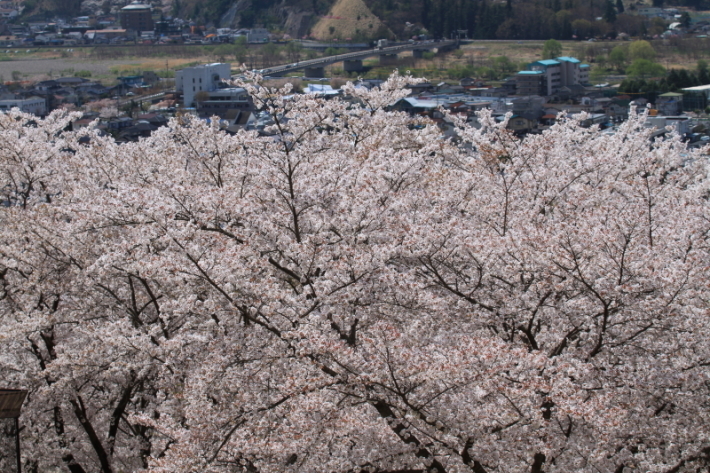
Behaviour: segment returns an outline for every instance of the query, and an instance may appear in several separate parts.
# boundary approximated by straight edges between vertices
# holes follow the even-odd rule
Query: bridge
[[[457,40],[446,40],[444,41],[421,41],[368,50],[342,54],[265,68],[257,72],[265,76],[279,77],[298,70],[304,70],[304,76],[314,78],[324,78],[324,67],[336,63],[343,62],[343,69],[347,72],[364,71],[363,59],[379,55],[381,65],[395,64],[398,53],[412,50],[415,57],[422,57],[422,52],[435,49],[439,52],[458,48]]]

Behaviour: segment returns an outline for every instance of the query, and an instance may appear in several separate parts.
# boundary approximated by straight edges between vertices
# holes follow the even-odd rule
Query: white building
[[[38,116],[42,116],[46,115],[47,111],[45,99],[40,97],[32,97],[25,99],[14,99],[0,100],[0,112],[4,113],[14,108],[17,108],[26,113],[30,113]]]
[[[221,81],[230,79],[230,64],[226,63],[215,63],[205,65],[189,67],[176,72],[176,92],[183,92],[183,106],[190,107],[194,106],[195,99],[195,95],[202,91],[212,92],[218,89]]]

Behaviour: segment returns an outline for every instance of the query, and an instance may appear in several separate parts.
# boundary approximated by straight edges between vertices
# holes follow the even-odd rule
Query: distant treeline
[[[468,38],[485,39],[547,39],[552,38],[565,40],[577,38],[581,39],[597,36],[611,36],[621,32],[633,35],[647,34],[654,25],[654,21],[640,16],[628,14],[622,1],[602,0],[531,0],[520,2],[509,0],[503,3],[486,0],[423,0],[421,23],[436,37],[450,37],[459,30],[467,30]],[[658,25],[661,29],[665,25]]]
[[[710,74],[708,70],[708,64],[704,61],[699,61],[698,71],[689,71],[685,69],[671,69],[665,77],[658,79],[627,79],[622,82],[618,89],[620,93],[645,94],[653,93],[660,94],[668,92],[678,92],[684,88],[710,84]]]

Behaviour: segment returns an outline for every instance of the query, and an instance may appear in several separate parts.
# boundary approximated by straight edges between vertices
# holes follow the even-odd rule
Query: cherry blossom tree
[[[117,144],[94,129],[65,132],[73,115],[56,113],[43,120],[16,112],[1,116],[0,305],[0,372],[5,383],[31,391],[21,419],[27,471],[113,472],[242,472],[293,471],[336,472],[668,472],[697,471],[710,466],[710,345],[708,307],[708,179],[704,154],[686,150],[678,137],[653,142],[643,114],[635,115],[610,137],[565,118],[543,134],[517,139],[487,113],[480,114],[478,130],[451,116],[459,139],[444,140],[435,124],[387,109],[404,95],[407,78],[395,75],[378,90],[344,87],[350,100],[328,100],[302,94],[285,99],[291,90],[246,87],[273,122],[262,135],[247,130],[230,137],[213,124],[183,117],[138,143]]]

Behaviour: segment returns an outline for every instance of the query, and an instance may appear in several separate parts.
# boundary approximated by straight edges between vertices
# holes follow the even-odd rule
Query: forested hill
[[[623,32],[633,35],[646,34],[654,26],[652,21],[633,14],[638,4],[626,0],[371,0],[364,0],[368,7],[399,39],[426,32],[435,37],[449,37],[457,30],[466,30],[468,38],[489,39],[568,39],[610,35]],[[197,19],[207,22],[219,23],[231,9],[231,18],[236,18],[240,26],[248,27],[259,24],[275,29],[280,29],[294,12],[304,12],[312,15],[311,27],[318,18],[328,14],[334,0],[175,0],[174,12],[183,17]],[[684,0],[670,1],[654,0],[654,4],[672,5],[677,3],[685,6],[702,7],[705,0]]]

